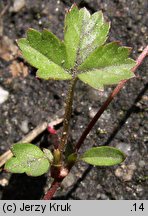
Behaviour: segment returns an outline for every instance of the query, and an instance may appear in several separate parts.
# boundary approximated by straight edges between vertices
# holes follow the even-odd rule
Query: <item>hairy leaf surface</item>
[[[98,47],[103,44],[106,41],[109,30],[110,25],[104,21],[103,15],[102,12],[97,12],[95,13],[91,16],[88,10],[85,8],[78,10],[77,6],[73,6],[69,12],[67,14],[65,19],[65,23],[64,40],[68,57],[68,63],[69,63],[68,67],[72,68],[76,66],[81,64],[89,55],[91,53]]]
[[[101,11],[95,13],[91,15],[86,8],[78,9],[78,7],[74,4],[65,16],[64,29],[64,41],[62,41],[52,33],[45,29],[41,33],[33,29],[29,29],[27,33],[27,38],[18,40],[18,44],[22,51],[24,58],[32,65],[38,69],[37,74],[38,77],[47,80],[51,79],[64,80],[70,79],[78,77],[80,80],[94,88],[102,90],[106,84],[107,85],[116,84],[123,80],[132,78],[134,75],[131,71],[135,64],[133,60],[129,58],[130,50],[129,48],[121,46],[116,42],[105,44],[107,39],[110,26],[110,23],[105,21]]]
[[[118,43],[114,42],[106,45],[102,46],[97,49],[86,59],[84,63],[79,66],[79,69],[81,72],[78,76],[82,81],[97,89],[103,89],[103,86],[106,85],[115,84],[122,80],[127,79],[134,77],[134,75],[131,71],[135,64],[135,63],[136,62],[129,58],[128,57],[130,49],[126,47],[120,47]]]

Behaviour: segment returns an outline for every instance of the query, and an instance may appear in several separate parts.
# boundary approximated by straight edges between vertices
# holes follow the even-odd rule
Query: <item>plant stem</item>
[[[68,132],[70,121],[72,111],[72,107],[74,92],[74,88],[77,80],[78,79],[74,77],[71,81],[69,87],[66,100],[66,104],[64,117],[63,124],[63,130],[61,140],[61,142],[59,146],[59,149],[62,153],[67,142],[68,134]]]
[[[58,181],[54,180],[51,186],[50,191],[49,189],[45,195],[44,194],[43,200],[51,200],[53,196],[59,187],[60,187],[62,179],[61,181]]]
[[[105,102],[103,104],[99,110],[90,122],[86,128],[83,132],[75,147],[75,152],[78,152],[79,149],[89,133],[100,117],[102,113],[106,110],[110,103],[114,98],[120,91],[128,80],[124,80],[120,82],[109,96]],[[132,72],[134,73],[139,66],[140,66],[144,59],[148,54],[148,46],[146,46],[146,47],[143,51],[139,56],[136,61],[136,63],[135,67],[132,68]]]
[[[77,152],[81,146],[83,142],[94,125],[98,119],[104,111],[108,106],[113,99],[121,89],[126,82],[128,80],[123,80],[125,81],[121,81],[109,96],[97,113],[88,125],[82,134],[75,147],[75,151]],[[53,196],[60,186],[63,179],[59,181],[55,180],[53,182],[50,189],[48,190],[43,199],[46,200],[50,200],[54,197]],[[138,58],[137,58],[135,67],[131,70],[134,72],[142,63],[144,59],[148,54],[148,45],[143,51]],[[70,167],[69,170],[70,172],[70,169],[73,167]]]

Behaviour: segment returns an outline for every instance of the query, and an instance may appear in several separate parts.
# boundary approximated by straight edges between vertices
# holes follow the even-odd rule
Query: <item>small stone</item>
[[[19,12],[25,5],[25,0],[15,0],[13,6],[14,7],[11,7],[10,11],[13,12]]]
[[[4,103],[8,98],[9,96],[9,92],[5,90],[1,87],[0,88],[0,104]]]
[[[98,193],[97,192],[96,199],[98,199],[102,196],[100,195],[102,194]]]
[[[136,189],[136,190],[138,193],[143,192],[143,187],[142,189],[141,185],[138,185]]]
[[[42,25],[42,20],[40,20],[38,21],[39,25]]]
[[[97,190],[101,190],[102,188],[102,187],[99,183],[96,188]]]
[[[70,172],[64,180],[63,179],[62,186],[63,188],[67,188],[73,185],[75,181],[74,175],[71,173]]]
[[[123,173],[122,169],[120,167],[116,169],[115,172],[115,176],[120,178],[121,176],[122,178]]]
[[[141,32],[144,33],[147,31],[147,27],[145,26],[141,28]]]
[[[138,52],[142,52],[144,48],[143,46],[142,46],[138,48]]]
[[[28,120],[24,120],[24,122],[23,120],[20,126],[21,131],[25,134],[29,132],[28,124]]]
[[[8,185],[8,180],[5,178],[1,179],[0,180],[0,185],[4,187]]]
[[[59,8],[56,8],[55,11],[58,12],[59,10]]]
[[[93,108],[92,107],[89,111],[89,117],[92,118],[95,116],[98,110]]]
[[[119,149],[125,153],[126,155],[130,155],[131,151],[131,145],[123,142],[119,142],[121,143],[118,143],[115,147]]]
[[[120,178],[124,181],[131,181],[135,170],[136,169],[136,165],[133,163],[128,165],[122,164],[120,168],[119,166],[115,171],[115,175]]]
[[[140,160],[139,162],[139,166],[142,167],[144,167],[146,165],[145,162],[146,161]]]
[[[103,194],[102,193],[100,197],[102,201],[103,200],[108,200],[109,199],[107,195]]]
[[[99,91],[91,88],[89,91],[89,95],[88,93],[90,99],[94,101],[98,101],[99,99]]]

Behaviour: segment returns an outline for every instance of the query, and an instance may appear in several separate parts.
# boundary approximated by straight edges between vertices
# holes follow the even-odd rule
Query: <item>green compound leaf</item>
[[[101,147],[94,147],[88,150],[81,156],[81,160],[85,161],[87,163],[98,166],[109,166],[116,165],[122,163],[125,159],[126,158],[124,153],[117,149],[112,147],[103,146]]]
[[[134,61],[128,57],[130,53],[130,49],[126,47],[122,47],[116,42],[109,43],[104,45],[107,39],[110,26],[110,22],[105,22],[102,12],[100,11],[90,15],[89,11],[85,8],[80,9],[74,4],[65,16],[64,29],[64,42],[59,39],[52,33],[45,29],[41,33],[33,29],[29,29],[27,33],[27,38],[18,40],[18,44],[25,59],[32,65],[38,69],[37,74],[38,77],[47,80],[51,79],[64,80],[70,79],[78,77],[80,80],[94,88],[102,90],[105,85],[117,84],[122,80],[133,78],[134,74],[130,71],[135,65]]]
[[[79,10],[76,5],[74,5],[67,14],[65,19],[64,40],[66,48],[68,59],[68,68],[72,68],[76,65],[80,65],[89,55],[91,53],[98,47],[103,44],[106,41],[110,26],[110,24],[105,22],[103,16],[102,12],[97,12],[95,13],[91,16],[87,9],[83,8]]]
[[[30,64],[38,69],[37,74],[38,77],[46,80],[50,79],[54,79],[61,80],[71,79],[71,75],[66,71],[62,68],[62,64],[64,64],[65,60],[65,56],[64,45],[51,33],[46,30],[44,30],[42,34],[34,30],[29,30],[27,39],[23,38],[23,39],[18,40],[18,44],[22,52],[23,57],[27,60]]]
[[[5,166],[5,170],[9,171],[7,172],[18,173],[25,173],[30,176],[39,176],[47,172],[50,166],[49,162],[44,153],[36,146],[32,144],[28,143],[24,144],[18,143],[13,145],[12,149],[11,149],[14,156],[6,162]]]

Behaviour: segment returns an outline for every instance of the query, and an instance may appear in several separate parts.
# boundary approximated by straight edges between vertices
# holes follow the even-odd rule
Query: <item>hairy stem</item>
[[[69,87],[66,100],[66,105],[64,117],[63,124],[63,130],[61,140],[61,142],[59,146],[59,149],[62,153],[66,144],[67,144],[68,132],[70,121],[72,111],[72,107],[74,92],[74,88],[77,80],[78,79],[74,77],[71,81]]]
[[[75,147],[75,152],[78,152],[79,149],[89,133],[93,127],[96,123],[97,121],[105,110],[106,110],[110,103],[114,98],[120,91],[128,80],[124,80],[120,82],[112,92],[107,99],[103,104],[99,110],[90,122],[86,128],[83,132]],[[139,56],[136,61],[136,65],[135,66],[132,70],[133,74],[136,70],[136,69],[140,66],[144,59],[148,54],[148,45]]]

